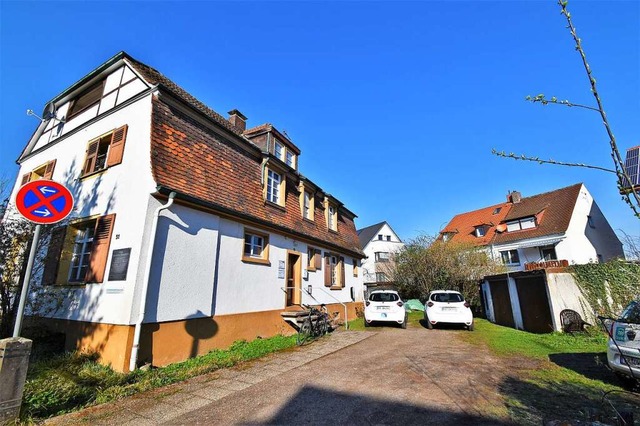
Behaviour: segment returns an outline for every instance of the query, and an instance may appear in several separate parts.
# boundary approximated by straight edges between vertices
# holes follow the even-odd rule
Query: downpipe
[[[134,337],[131,351],[130,360],[129,371],[134,371],[137,366],[137,362],[142,323],[144,319],[146,308],[146,302],[149,282],[152,262],[153,252],[155,242],[158,219],[161,211],[169,208],[173,204],[176,193],[171,191],[167,203],[156,208],[154,213],[146,261],[145,272],[144,277],[138,318],[135,325]]]

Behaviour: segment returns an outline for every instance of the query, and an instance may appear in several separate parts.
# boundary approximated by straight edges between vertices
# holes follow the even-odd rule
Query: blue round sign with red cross
[[[41,179],[27,183],[20,188],[16,197],[16,206],[21,215],[30,221],[39,224],[50,224],[58,222],[67,217],[73,208],[73,198],[69,190],[62,185],[54,181]]]

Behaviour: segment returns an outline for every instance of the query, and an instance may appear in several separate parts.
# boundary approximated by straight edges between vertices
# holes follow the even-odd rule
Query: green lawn
[[[257,339],[250,342],[242,341],[235,342],[228,350],[214,350],[205,355],[194,358],[162,368],[143,371],[137,370],[128,374],[117,373],[105,366],[98,364],[96,355],[69,353],[38,361],[30,365],[24,393],[21,416],[24,421],[32,421],[76,410],[90,405],[107,402],[123,397],[180,381],[222,368],[227,367],[295,346],[297,336],[277,336],[266,339]]]
[[[606,335],[594,327],[589,333],[572,335],[560,333],[534,334],[496,325],[481,319],[476,319],[474,332],[461,334],[463,338],[472,344],[487,346],[493,353],[512,363],[513,369],[509,376],[500,386],[500,392],[505,398],[510,415],[515,423],[538,425],[544,420],[587,420],[589,411],[595,410],[602,415],[605,423],[615,424],[612,410],[603,395],[611,390],[608,397],[618,409],[633,409],[636,420],[640,418],[640,397],[626,392],[617,379],[606,367]]]

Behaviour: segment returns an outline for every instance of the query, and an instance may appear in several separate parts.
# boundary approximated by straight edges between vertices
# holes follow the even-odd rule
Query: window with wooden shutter
[[[103,80],[92,86],[87,90],[79,95],[72,101],[66,117],[67,122],[77,115],[99,102],[103,93],[103,87],[106,80]]]
[[[87,273],[86,282],[103,283],[104,277],[111,238],[115,219],[115,213],[97,218],[93,240],[93,245]]]
[[[335,283],[338,285],[343,288],[345,287],[345,262],[344,257],[339,257],[339,262],[338,266],[340,274],[340,279],[338,283]]]
[[[107,162],[107,167],[113,166],[121,163],[122,161],[127,131],[128,126],[126,125],[117,129],[113,132],[110,144]]]
[[[42,285],[51,285],[57,282],[58,269],[65,240],[66,229],[65,225],[60,227],[57,227],[52,230],[46,257],[44,264],[43,280]]]
[[[46,179],[52,179],[53,174],[56,162],[56,160],[52,160],[46,164],[45,170],[43,178]]]
[[[330,287],[332,284],[332,279],[331,262],[329,253],[325,253],[324,260],[325,258],[324,279],[324,283],[326,287]]]
[[[315,266],[316,270],[321,270],[322,268],[322,254],[321,250],[317,249],[315,249],[315,257],[314,255]]]
[[[87,151],[86,157],[83,168],[83,175],[89,174],[93,172],[95,168],[98,152],[98,148],[100,140],[99,139],[90,142],[88,146]]]

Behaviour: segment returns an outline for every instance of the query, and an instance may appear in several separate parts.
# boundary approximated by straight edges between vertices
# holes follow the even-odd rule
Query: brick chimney
[[[511,191],[507,196],[507,201],[513,204],[516,204],[521,202],[521,193],[517,191]]]
[[[240,112],[236,109],[234,109],[228,112],[229,116],[229,117],[228,121],[241,132],[244,132],[246,129],[246,122],[247,118]]]

